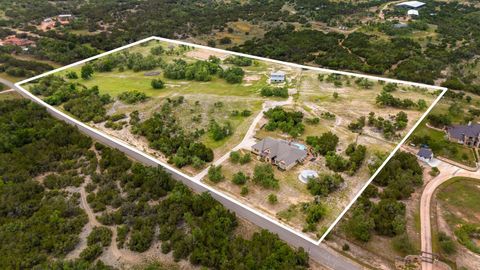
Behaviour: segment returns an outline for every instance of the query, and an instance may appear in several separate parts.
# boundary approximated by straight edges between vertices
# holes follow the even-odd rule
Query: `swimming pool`
[[[308,148],[304,145],[299,143],[293,143],[294,145],[298,147],[298,148],[302,150],[306,150]]]

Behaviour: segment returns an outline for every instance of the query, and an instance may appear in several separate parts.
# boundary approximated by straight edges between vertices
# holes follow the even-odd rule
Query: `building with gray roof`
[[[471,124],[471,123],[467,125],[454,125],[447,128],[446,130],[449,140],[457,142],[467,146],[474,147],[480,147],[480,124]]]
[[[257,155],[263,158],[268,162],[270,162],[278,167],[283,170],[288,170],[297,164],[303,162],[306,158],[308,154],[306,150],[300,148],[296,145],[286,141],[282,140],[275,139],[268,137],[258,142],[252,146],[252,152]]]
[[[417,155],[420,160],[424,160],[423,161],[428,163],[429,162],[434,158],[433,153],[431,149],[426,147],[421,147],[417,154]]]

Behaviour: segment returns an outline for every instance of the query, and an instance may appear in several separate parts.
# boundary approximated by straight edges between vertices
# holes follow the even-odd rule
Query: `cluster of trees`
[[[278,179],[275,178],[272,165],[268,164],[261,164],[255,166],[252,180],[255,184],[260,185],[260,186],[265,188],[276,189],[279,187],[279,183]]]
[[[287,98],[288,96],[288,88],[286,87],[277,87],[269,86],[265,86],[261,88],[260,93],[262,96],[267,97],[271,97],[271,96]]]
[[[22,267],[30,269],[40,265],[48,264],[52,262],[51,258],[62,258],[76,247],[79,241],[79,235],[87,221],[87,216],[79,206],[79,196],[74,194],[70,196],[57,192],[55,188],[70,185],[76,185],[84,180],[75,174],[76,169],[84,167],[84,159],[90,151],[92,141],[78,132],[75,128],[56,120],[49,116],[45,109],[28,101],[17,100],[0,101],[0,126],[2,126],[2,136],[0,140],[0,217],[2,226],[0,226],[0,268],[7,269]],[[43,174],[55,174],[47,182],[52,190],[47,190],[44,185],[33,179]],[[51,180],[56,177],[69,180]]]
[[[232,125],[228,122],[226,122],[222,127],[216,120],[212,119],[209,124],[208,131],[209,132],[212,139],[216,141],[219,141],[233,134]]]
[[[52,75],[41,79],[30,88],[30,90],[33,94],[42,96],[45,102],[51,105],[63,105],[64,109],[76,117],[85,122],[93,121],[96,122],[101,122],[105,120],[106,114],[105,105],[111,102],[111,98],[108,94],[100,95],[98,87],[87,88],[82,85],[65,81],[63,78]]]
[[[243,69],[239,67],[230,67],[225,70],[221,70],[220,73],[220,77],[225,79],[228,83],[235,84],[241,83],[243,79],[245,73]]]
[[[337,190],[341,186],[344,181],[343,177],[341,175],[337,174],[324,174],[316,178],[309,179],[307,186],[307,188],[313,196],[326,196],[331,193]]]
[[[251,66],[253,62],[253,60],[249,58],[240,56],[230,56],[224,60],[224,63],[228,64],[232,64],[238,66],[244,67],[247,66]]]
[[[178,124],[172,112],[172,106],[178,106],[179,104],[173,100],[168,100],[162,106],[161,110],[157,112],[150,118],[142,122],[135,124],[132,128],[132,132],[146,137],[150,143],[152,148],[160,151],[169,158],[169,162],[178,167],[182,167],[188,165],[192,165],[195,167],[202,167],[205,162],[211,162],[213,159],[213,151],[198,140],[202,133],[197,131],[193,132],[187,132]]]
[[[390,237],[394,237],[395,246],[398,251],[402,253],[413,253],[413,248],[406,234],[405,229],[406,218],[405,215],[405,204],[400,200],[409,198],[416,187],[421,186],[423,181],[422,178],[423,171],[419,164],[415,155],[405,152],[400,152],[395,155],[373,181],[373,184],[368,187],[351,210],[349,216],[343,225],[344,231],[350,236],[360,241],[367,242],[370,240],[373,233]],[[377,186],[382,186],[382,192],[378,190]],[[375,203],[371,198],[378,198]]]
[[[167,64],[164,68],[164,77],[171,79],[183,79],[201,81],[210,81],[212,78],[212,76],[218,73],[222,74],[222,70],[218,63],[210,60],[206,61],[199,60],[193,63],[188,63],[181,59],[176,59],[173,63]]]
[[[374,127],[378,130],[382,132],[385,138],[389,139],[395,136],[397,131],[405,129],[408,123],[408,116],[405,112],[401,111],[394,117],[393,121],[388,119],[384,119],[384,118],[380,116],[376,117],[374,112],[370,112],[368,118],[368,126]]]
[[[4,72],[10,76],[19,77],[30,77],[41,74],[54,68],[51,65],[35,61],[21,60],[13,57],[13,56],[6,54],[0,54],[0,72]]]
[[[304,126],[302,122],[303,118],[303,113],[296,111],[290,112],[292,111],[286,111],[281,107],[276,107],[271,109],[270,109],[264,113],[265,117],[269,120],[265,127],[265,129],[269,131],[273,131],[278,129],[285,133],[287,133],[293,137],[297,137],[301,135],[304,130]]]
[[[151,54],[146,56],[140,53],[131,53],[127,51],[122,52],[114,53],[98,59],[93,62],[94,70],[100,72],[110,72],[117,68],[119,71],[123,71],[126,69],[131,70],[135,72],[151,70],[157,67],[162,65],[164,63],[161,58]]]
[[[248,153],[243,154],[239,151],[233,151],[231,152],[230,153],[229,158],[232,163],[237,164],[243,165],[249,163],[251,160],[251,154],[247,152]]]
[[[335,172],[342,172],[347,171],[348,175],[353,175],[361,166],[365,158],[366,154],[366,147],[362,145],[357,145],[353,143],[346,148],[345,154],[349,157],[347,159],[338,154],[333,151],[327,153],[325,157],[327,167]]]
[[[143,92],[142,92],[135,90],[129,90],[131,91],[126,91],[121,93],[118,95],[118,99],[128,104],[133,104],[141,102],[143,102],[148,99],[148,96]]]
[[[394,97],[392,94],[386,91],[382,91],[382,93],[377,96],[376,99],[376,103],[382,106],[389,106],[395,108],[400,108],[404,109],[417,108],[421,110],[425,109],[427,107],[426,102],[422,99],[418,100],[418,102],[416,103],[410,99],[406,98],[407,99],[402,99]]]
[[[54,38],[49,38],[45,37],[40,39],[36,42],[36,46],[31,53],[40,58],[50,60],[59,63],[63,64],[67,64],[88,58],[95,55],[99,53],[99,50],[91,47],[92,46],[83,45],[77,41],[71,41]]]
[[[158,239],[162,242],[160,250],[164,253],[172,252],[174,260],[188,259],[192,264],[206,267],[219,268],[224,265],[234,266],[248,263],[256,267],[304,268],[309,265],[303,261],[306,253],[301,250],[295,251],[284,244],[274,235],[264,231],[255,234],[250,241],[233,235],[237,224],[236,217],[217,202],[207,193],[195,194],[179,182],[174,181],[169,175],[159,168],[146,167],[130,161],[120,152],[96,144],[102,158],[99,163],[102,174],[97,189],[108,182],[118,178],[120,188],[129,196],[122,197],[119,206],[112,206],[113,210],[103,211],[99,220],[106,225],[116,225],[122,228],[122,240],[130,250],[141,252],[146,250],[153,244],[155,228],[158,228]],[[209,176],[222,178],[221,167],[212,166],[209,172]],[[272,254],[281,254],[282,259],[272,259]],[[255,262],[248,259],[255,254]],[[159,204],[148,204],[149,199]]]
[[[338,136],[334,134],[331,132],[327,132],[325,133],[324,133],[320,136],[308,136],[306,139],[307,144],[312,147],[312,152],[317,153],[321,155],[326,155],[328,152],[335,151],[339,140]]]
[[[94,227],[90,233],[87,238],[87,246],[80,254],[80,258],[87,261],[92,261],[99,257],[103,253],[103,248],[109,246],[112,240],[112,232],[109,228],[101,226],[103,227]]]

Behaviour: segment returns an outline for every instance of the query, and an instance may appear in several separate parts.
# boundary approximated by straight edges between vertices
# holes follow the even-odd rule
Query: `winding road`
[[[432,253],[433,253],[432,244],[431,211],[431,202],[436,189],[444,183],[456,177],[480,178],[480,171],[469,171],[438,159],[438,165],[436,166],[440,172],[437,176],[430,180],[426,185],[422,193],[420,203],[420,212],[421,234],[421,249],[424,254],[423,256],[428,260],[422,261],[422,270],[434,270],[434,265],[429,261],[434,259]],[[403,146],[402,149],[412,152],[411,148]]]

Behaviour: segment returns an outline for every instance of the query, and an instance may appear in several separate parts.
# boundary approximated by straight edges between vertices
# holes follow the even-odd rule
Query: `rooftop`
[[[395,5],[401,7],[402,7],[419,8],[425,5],[425,3],[424,2],[416,1],[405,1],[407,2],[403,2]]]
[[[463,140],[465,135],[465,137],[478,137],[480,134],[480,124],[470,124],[466,125],[454,125],[447,128],[447,131],[450,136],[450,137],[454,138],[458,140]]]
[[[269,157],[270,159],[274,159],[278,162],[284,162],[287,166],[299,160],[304,159],[307,155],[307,151],[297,148],[299,147],[288,142],[283,140],[279,140],[268,137],[253,145],[252,147],[263,155]]]
[[[420,157],[428,159],[432,157],[433,153],[430,148],[422,147],[417,154]]]

